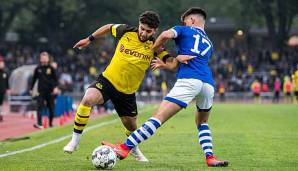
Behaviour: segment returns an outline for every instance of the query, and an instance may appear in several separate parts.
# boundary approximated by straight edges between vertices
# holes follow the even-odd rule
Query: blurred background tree
[[[180,15],[188,8],[194,6],[200,6],[207,10],[209,18],[212,17],[224,18],[234,23],[236,27],[247,33],[246,38],[249,43],[250,40],[249,29],[254,26],[259,27],[266,27],[268,31],[268,36],[270,40],[272,49],[280,50],[284,47],[289,36],[289,32],[293,24],[298,13],[298,0],[252,0],[248,1],[232,0],[227,1],[215,0],[174,0],[154,2],[149,0],[124,0],[120,1],[116,0],[86,0],[84,1],[74,0],[2,0],[0,7],[0,42],[4,42],[8,32],[13,32],[18,34],[19,42],[32,45],[43,44],[48,45],[46,47],[64,50],[72,46],[74,42],[86,36],[103,24],[112,23],[125,23],[133,25],[137,25],[138,18],[139,14],[146,10],[153,10],[159,13],[162,21],[160,31],[175,25],[180,24]]]

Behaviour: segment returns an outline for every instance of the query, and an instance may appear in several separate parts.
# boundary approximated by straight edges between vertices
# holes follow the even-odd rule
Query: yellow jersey
[[[296,70],[294,74],[295,90],[296,91],[298,91],[298,70]]]
[[[169,56],[168,52],[164,50],[157,54],[152,50],[154,39],[147,40],[145,43],[139,40],[137,28],[133,27],[123,24],[115,24],[111,26],[111,35],[117,39],[118,41],[114,54],[110,63],[102,74],[105,78],[109,80],[116,89],[121,92],[127,94],[131,94],[135,93],[138,89],[145,75],[146,71],[150,66],[151,61],[155,56],[161,59],[165,59]]]

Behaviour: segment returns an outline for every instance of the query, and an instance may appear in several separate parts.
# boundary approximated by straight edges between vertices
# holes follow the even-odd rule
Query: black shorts
[[[100,75],[99,75],[96,81],[95,81],[87,88],[94,88],[98,89],[101,93],[103,97],[105,103],[109,100],[111,100],[114,106],[117,113],[118,113],[119,117],[125,116],[129,116],[133,117],[137,115],[138,114],[136,100],[135,93],[131,94],[126,94],[118,91],[104,76]]]
[[[256,97],[259,97],[260,95],[260,93],[254,93],[255,98]]]
[[[295,96],[298,97],[298,91],[295,91]]]

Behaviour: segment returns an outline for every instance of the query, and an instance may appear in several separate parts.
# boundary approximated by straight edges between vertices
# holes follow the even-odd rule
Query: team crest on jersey
[[[145,51],[146,50],[150,49],[149,45],[145,44],[144,47]]]
[[[103,87],[101,83],[96,83],[95,85],[98,89],[102,89],[102,87]]]
[[[49,67],[46,72],[47,75],[50,75],[51,73],[51,69]]]
[[[147,50],[151,48],[150,45],[151,47],[151,41],[149,42],[145,42],[144,47],[145,50]]]
[[[8,76],[4,73],[3,76],[4,79]]]

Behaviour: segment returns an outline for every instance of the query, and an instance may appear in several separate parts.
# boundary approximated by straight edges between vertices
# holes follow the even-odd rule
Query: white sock
[[[70,140],[74,143],[76,143],[76,144],[80,142],[80,139],[82,134],[81,134],[74,132],[73,131],[72,140]]]

